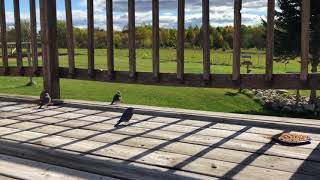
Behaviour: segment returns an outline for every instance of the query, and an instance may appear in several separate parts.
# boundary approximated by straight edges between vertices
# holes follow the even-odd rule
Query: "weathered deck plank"
[[[62,144],[70,144],[62,148],[57,148],[58,149],[73,151],[86,154],[98,155],[99,156],[120,159],[130,161],[125,164],[130,164],[131,161],[139,163],[146,163],[146,164],[169,168],[174,167],[188,172],[206,175],[216,177],[222,177],[229,172],[234,170],[234,166],[241,166],[242,171],[235,176],[236,178],[249,179],[255,178],[264,179],[288,179],[293,176],[293,173],[268,169],[247,165],[240,165],[223,161],[214,160],[214,161],[203,158],[192,158],[186,155],[164,152],[156,150],[135,160],[135,158],[145,153],[146,149],[130,147],[116,144],[108,144],[85,140],[77,142],[77,139],[58,136],[50,136],[46,137],[45,134],[26,131],[4,136],[3,138],[27,144],[31,143],[50,147],[55,149]],[[16,130],[8,128],[1,128],[1,134],[13,133]],[[308,179],[313,177],[307,175],[299,174],[300,178]],[[41,140],[31,140],[42,136]],[[262,174],[266,175],[263,177],[260,175]],[[234,176],[226,177],[227,178],[231,178]],[[171,170],[168,170],[169,173]]]
[[[88,106],[73,105],[65,107],[53,106],[45,110],[38,110],[34,105],[12,102],[0,102],[0,153],[15,156],[83,171],[90,173],[121,178],[132,174],[129,179],[144,179],[154,177],[158,179],[175,179],[196,178],[200,179],[223,178],[246,179],[320,179],[320,133],[307,134],[314,138],[311,144],[297,147],[287,147],[271,142],[271,136],[283,132],[288,132],[292,126],[301,126],[317,128],[319,121],[315,120],[270,118],[239,115],[239,121],[251,121],[262,124],[270,119],[274,126],[278,124],[285,128],[272,128],[243,123],[235,124],[230,122],[210,113],[193,111],[183,113],[178,111],[178,116],[171,116],[165,113],[174,113],[174,109],[161,113],[160,107],[154,115],[151,109],[144,111],[142,107],[138,108],[134,117],[129,126],[125,127],[114,128],[115,122],[119,119],[120,113],[124,107],[109,107],[104,105],[100,108]],[[198,117],[204,120],[207,113],[209,120],[198,121]],[[229,118],[237,119],[236,115]],[[125,169],[125,175],[120,173]],[[153,168],[159,170],[153,172]],[[143,174],[147,174],[146,178]]]
[[[300,168],[300,165],[304,162],[303,160],[291,159],[275,156],[270,156],[247,152],[221,148],[217,147],[209,147],[202,145],[192,144],[175,141],[169,141],[165,140],[140,137],[136,137],[132,138],[131,136],[112,133],[99,133],[99,132],[81,129],[77,129],[63,128],[58,126],[46,125],[35,123],[22,123],[17,125],[9,126],[11,128],[16,128],[20,130],[27,130],[34,127],[31,131],[34,132],[48,134],[53,134],[64,137],[87,140],[109,144],[118,144],[126,146],[147,149],[156,149],[160,151],[200,157],[207,159],[231,162],[236,163],[242,163],[243,160],[249,157],[258,157],[251,165],[264,168],[293,172],[303,172],[304,174],[315,175],[320,171],[320,163],[312,162],[306,162],[307,167],[315,167],[313,168]],[[208,152],[198,155],[196,153],[207,150]],[[248,165],[245,162],[244,165]]]
[[[179,141],[193,144],[197,144],[209,146],[218,143],[222,141],[228,141],[218,146],[219,147],[241,151],[253,152],[266,151],[264,154],[284,157],[291,158],[295,158],[299,159],[306,160],[313,150],[314,149],[310,149],[298,147],[286,147],[278,145],[274,145],[269,149],[265,148],[266,143],[248,141],[244,140],[239,140],[230,138],[225,138],[213,136],[196,134],[179,139]],[[59,126],[64,126],[70,128],[80,128],[82,129],[98,131],[106,133],[110,130],[112,133],[116,133],[123,134],[133,136],[140,136],[148,138],[155,138],[159,139],[170,140],[178,138],[185,135],[186,133],[177,132],[173,131],[168,131],[160,130],[156,129],[152,130],[144,128],[131,126],[124,129],[114,130],[113,124],[92,122],[77,120],[70,120],[54,118],[44,118],[42,121],[51,121],[48,123],[54,123]],[[39,118],[41,122],[41,117],[37,116],[25,115],[27,116],[18,116],[17,120],[18,119],[28,119],[35,122],[40,121],[33,118]],[[315,150],[312,157],[309,157],[309,160],[320,161],[320,157],[319,150]],[[35,126],[40,126],[37,124],[29,123],[29,129]],[[57,129],[59,130],[64,127],[59,127],[51,126],[51,129]],[[28,124],[24,124],[21,126],[26,126]],[[18,127],[19,125],[15,126]]]
[[[4,175],[2,178],[0,174],[0,179],[4,179],[5,176],[10,176],[14,179],[38,179],[55,180],[59,179],[78,180],[83,180],[87,179],[96,180],[117,180],[114,178],[112,178],[94,174],[62,167],[48,164],[29,160],[18,158],[12,156],[8,156],[0,154],[0,173]]]

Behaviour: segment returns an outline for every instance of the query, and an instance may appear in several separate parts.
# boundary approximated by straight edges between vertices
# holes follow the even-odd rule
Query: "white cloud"
[[[218,26],[233,25],[233,8],[234,0],[210,0],[210,21],[211,25]],[[250,25],[259,23],[261,17],[265,18],[267,10],[267,0],[243,0],[242,19],[243,24]],[[177,0],[160,0],[160,26],[164,27],[175,28],[177,25]],[[202,21],[202,0],[186,0],[185,12],[186,14],[185,21],[187,26],[190,24],[201,25]],[[128,24],[128,20],[127,10],[128,8],[128,0],[113,0],[114,16],[114,25],[115,29],[121,29]],[[136,5],[136,24],[152,24],[152,14],[151,10],[152,4],[152,0],[136,0],[135,7]],[[106,29],[106,12],[105,8],[106,2],[105,0],[94,0],[94,13],[95,27]],[[73,17],[74,25],[78,27],[86,27],[87,21],[86,0],[77,1],[79,4],[77,9],[73,8]],[[7,20],[8,24],[14,24],[13,12],[7,12]],[[65,11],[60,9],[57,13],[57,17],[60,21],[65,19]],[[21,18],[29,18],[29,14],[23,14]]]

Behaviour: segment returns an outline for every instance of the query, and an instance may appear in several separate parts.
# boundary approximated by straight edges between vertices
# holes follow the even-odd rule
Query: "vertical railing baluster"
[[[47,72],[45,71],[46,67],[47,67],[45,59],[47,56],[47,49],[45,45],[47,43],[46,40],[45,35],[46,37],[46,29],[45,29],[47,25],[46,14],[46,10],[45,8],[46,4],[45,4],[46,2],[42,0],[39,1],[40,13],[40,23],[41,29],[40,33],[41,37],[42,57],[42,61],[43,73]]]
[[[114,48],[113,31],[113,4],[112,0],[107,0],[106,3],[107,28],[107,58],[108,74],[110,78],[113,78],[114,70]]]
[[[210,33],[209,31],[210,23],[209,8],[210,10],[209,0],[202,0],[202,15],[203,21],[202,19],[203,26],[203,49],[203,77],[205,81],[211,80],[210,79]]]
[[[1,35],[0,33],[1,39],[2,56],[3,68],[4,66],[4,71],[7,72],[8,68],[8,59],[7,44],[6,27],[6,23],[5,6],[5,0],[0,0],[0,29]]]
[[[129,0],[128,3],[128,26],[129,40],[129,75],[131,78],[135,78],[136,74],[136,53],[135,34],[135,0]]]
[[[94,15],[93,4],[93,0],[87,0],[87,10],[88,28],[87,26],[88,34],[88,73],[91,78],[94,74]]]
[[[30,0],[30,22],[31,40],[31,44],[32,56],[33,72],[36,73],[38,72],[38,54],[37,45],[38,47],[37,40],[37,31],[36,14],[36,5],[35,0]]]
[[[301,23],[302,21],[301,26],[301,74],[300,78],[302,81],[306,81],[308,77],[308,73],[309,55],[309,32],[310,14],[310,0],[302,0]]]
[[[242,0],[234,0],[234,29],[233,48],[233,71],[232,78],[234,81],[238,81],[240,78],[240,65],[241,47],[241,14]]]
[[[65,0],[66,19],[66,36],[67,40],[68,58],[69,70],[69,74],[74,75],[75,71],[75,67],[74,52],[74,45],[73,28],[73,24],[72,11],[72,7],[71,0]]]
[[[153,41],[152,39],[153,57],[153,73],[154,79],[158,80],[159,78],[160,70],[159,61],[160,55],[159,50],[160,42],[159,31],[159,0],[153,0],[152,3],[152,23],[153,29],[152,33]]]
[[[268,0],[268,5],[267,24],[267,33],[266,52],[266,79],[270,81],[271,79],[272,81],[273,71],[273,60],[274,42],[274,18],[275,4],[275,0]]]
[[[14,0],[14,13],[15,27],[16,45],[17,63],[17,67],[20,73],[22,72],[23,65],[22,58],[22,52],[21,35],[21,29],[20,12],[20,7],[19,0]]]
[[[177,49],[177,78],[178,80],[183,81],[184,77],[184,51],[185,33],[185,26],[184,28],[185,22],[185,0],[178,0],[178,30]]]

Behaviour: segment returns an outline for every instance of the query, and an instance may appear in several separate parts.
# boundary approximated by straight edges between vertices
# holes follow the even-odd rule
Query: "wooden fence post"
[[[42,45],[44,54],[43,55],[43,69],[44,85],[44,89],[48,91],[53,99],[60,99],[60,94],[59,71],[58,53],[57,42],[57,27],[56,4],[56,0],[41,0],[40,3],[41,8],[41,13],[42,19],[41,17]]]

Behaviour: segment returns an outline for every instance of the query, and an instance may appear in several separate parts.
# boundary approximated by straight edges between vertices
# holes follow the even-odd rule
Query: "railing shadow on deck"
[[[189,164],[205,155],[216,148],[218,148],[230,140],[249,130],[252,126],[245,126],[244,128],[237,131],[229,136],[224,138],[216,143],[207,147],[172,167],[164,167],[170,169],[167,170],[168,174],[177,176],[173,174]],[[184,133],[180,136],[167,141],[158,145],[153,148],[147,149],[143,152],[128,159],[115,159],[118,160],[124,161],[118,164],[120,165],[127,165],[134,163],[138,163],[136,161],[156,151],[182,139],[186,138],[214,125],[215,121],[208,124],[197,128],[189,132]],[[87,158],[87,156],[95,156],[95,152],[109,147],[115,144],[119,144],[130,139],[141,136],[166,127],[170,126],[188,119],[189,118],[179,119],[155,128],[149,129],[144,132],[131,136],[126,137],[116,141],[84,152],[76,152],[78,158],[81,157]],[[239,164],[223,175],[223,178],[231,178],[235,176],[243,169],[249,165],[272,147],[274,143],[267,143],[251,155],[239,163]],[[57,146],[47,147],[45,149],[53,152],[49,153],[61,153],[62,149],[67,146],[78,143],[85,140],[88,140],[97,136],[117,130],[117,128],[104,131],[98,132],[88,136],[63,144]],[[44,138],[61,134],[72,130],[72,127],[67,129],[48,134],[21,142],[13,143],[16,147],[20,145],[25,149],[26,143],[34,144],[32,146],[40,146],[36,141]],[[50,125],[58,125],[61,123],[78,119],[79,118],[69,118],[58,122],[46,124],[6,134],[2,134],[0,137],[6,140],[5,136],[7,136],[26,131],[31,131],[38,128]],[[114,118],[109,118],[99,121],[91,122],[85,125],[74,127],[75,128],[83,128],[94,124],[103,123],[119,117],[112,117]],[[60,115],[65,113],[76,112],[82,109],[90,109],[88,106],[80,105],[82,107],[68,106],[76,109],[73,111],[61,112]],[[147,121],[155,117],[153,116],[130,124],[132,125]],[[69,154],[63,151],[62,155],[66,155],[68,160],[72,159],[73,153]],[[14,115],[9,118],[15,119],[22,115],[27,115],[33,113],[22,113],[17,116]],[[102,112],[97,113],[91,113],[81,116],[81,118],[91,116]],[[302,163],[299,172],[303,172],[305,168]],[[212,176],[212,174],[198,173],[204,176]],[[15,124],[29,122],[28,120],[14,123]],[[195,173],[195,172],[187,170],[181,170],[190,173]],[[61,107],[54,107],[49,110],[53,110]],[[13,124],[8,124],[0,127],[6,127]],[[15,141],[11,139],[3,143],[8,143],[8,141]],[[8,105],[4,105],[1,107],[9,107]],[[163,166],[154,165],[159,168]],[[19,108],[12,110],[14,111],[19,110]],[[64,164],[56,164],[58,165],[65,166]],[[93,111],[98,109],[93,107]],[[12,148],[10,145],[6,148]],[[39,150],[34,150],[35,152],[39,152]],[[95,168],[93,172],[97,173]],[[302,174],[298,174],[296,176],[298,177]],[[313,153],[309,155],[313,157]],[[309,161],[306,165],[310,165]],[[78,170],[82,170],[80,166]],[[177,178],[182,178],[179,175]],[[19,106],[19,103],[15,104]],[[17,157],[20,157],[19,153]],[[28,160],[31,157],[27,157]],[[45,160],[44,162],[49,162]],[[5,151],[5,147],[3,151]]]
[[[320,132],[320,128],[310,126],[313,124],[308,123],[309,126],[304,125],[303,123],[290,123],[280,124],[283,123],[281,120],[273,120],[269,122],[265,120],[261,121],[250,121],[250,115],[246,118],[238,118],[235,116],[229,117],[231,116],[215,115],[204,114],[198,113],[179,112],[168,110],[163,110],[135,108],[135,114],[139,114],[153,116],[165,117],[183,119],[189,119],[208,122],[223,123],[239,125],[250,126],[265,128],[278,129],[276,130],[298,131],[308,133],[316,133]],[[83,102],[79,103],[71,102],[67,102],[60,105],[62,107],[67,107],[74,108],[95,110],[116,112],[120,112],[120,113],[124,111],[125,107],[121,106],[114,106],[99,104],[87,103]],[[30,98],[26,98],[22,97],[20,98],[6,97],[0,96],[0,100],[12,102],[37,103],[38,100]]]
[[[83,156],[79,156],[77,152],[57,150],[52,151],[48,151],[47,147],[38,145],[34,145],[20,144],[13,141],[0,140],[0,144],[2,148],[0,149],[0,153],[7,155],[31,160],[55,165],[78,170],[91,173],[110,177],[128,179],[133,179],[146,178],[155,179],[156,176],[158,180],[159,179],[196,179],[196,178],[184,176],[177,174],[172,174],[164,173],[164,171],[161,167],[153,166],[152,169],[144,168],[143,165],[138,163],[124,166],[121,160],[113,159],[108,161],[108,158],[102,159],[98,156],[91,155]]]

